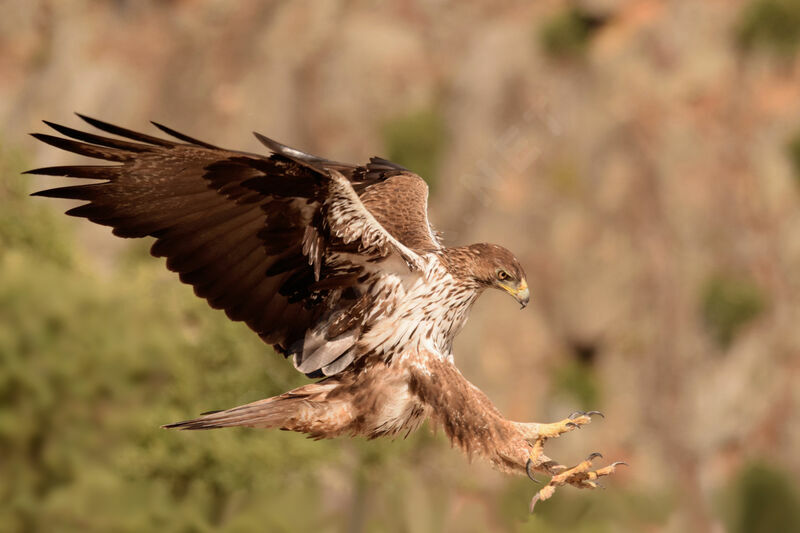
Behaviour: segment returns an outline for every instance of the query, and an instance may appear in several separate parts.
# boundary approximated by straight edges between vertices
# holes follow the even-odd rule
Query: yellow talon
[[[529,478],[538,483],[533,474],[534,469],[551,474],[551,480],[533,496],[529,506],[531,513],[538,501],[547,500],[553,495],[557,487],[567,484],[580,488],[592,489],[603,488],[596,480],[601,477],[613,474],[617,466],[628,464],[620,461],[592,471],[592,463],[594,459],[603,457],[601,453],[593,452],[587,458],[571,468],[558,464],[543,454],[544,442],[549,438],[553,438],[570,431],[590,422],[593,415],[603,415],[595,410],[589,412],[575,412],[562,421],[550,424],[538,424],[537,436],[528,439],[531,449],[525,468]]]

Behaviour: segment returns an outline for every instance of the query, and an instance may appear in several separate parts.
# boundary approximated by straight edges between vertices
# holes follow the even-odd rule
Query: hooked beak
[[[522,279],[518,285],[501,285],[501,287],[514,297],[520,304],[522,310],[526,307],[530,299],[530,292],[526,280]]]

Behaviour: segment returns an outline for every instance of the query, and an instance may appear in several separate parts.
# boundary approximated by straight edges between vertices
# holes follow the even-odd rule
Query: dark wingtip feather
[[[62,147],[74,142],[67,139],[62,138],[47,134],[39,133],[31,133],[30,135],[36,139],[47,144],[70,151],[73,151]]]
[[[113,133],[123,135],[120,133],[116,133],[119,131],[129,131],[122,128],[114,125],[77,112],[74,112],[75,115],[90,125],[108,133]]]
[[[123,150],[137,152],[142,152],[147,151],[151,148],[146,144],[137,143],[96,135],[58,124],[43,119],[44,123],[61,134],[71,138],[101,146]]]
[[[131,130],[75,112],[75,114],[81,119],[90,125],[102,131],[130,139],[151,144],[170,148],[175,146],[174,142],[163,139]]]
[[[112,181],[118,177],[122,167],[118,166],[94,165],[85,166],[77,165],[68,165],[66,166],[61,166],[43,167],[26,171],[22,174],[31,174],[53,176],[60,176],[80,178],[107,180]]]
[[[91,200],[98,189],[98,186],[101,186],[105,184],[89,184],[87,185],[75,185],[48,189],[36,192],[32,196],[39,196],[57,198],[85,200]]]
[[[46,120],[42,120],[42,122],[51,128],[64,135],[81,140],[87,140],[80,137],[90,135],[75,129],[65,126]]]
[[[93,118],[78,112],[74,112],[75,115],[84,121],[93,126],[97,127],[102,130],[103,130],[105,126],[116,127],[98,119]]]
[[[123,162],[130,159],[130,154],[117,148],[86,143],[46,134],[37,133],[33,133],[32,136],[38,140],[54,147],[81,155],[112,161]]]
[[[42,197],[61,198],[57,194],[53,194],[56,189],[45,189],[47,190],[42,190],[31,193],[30,196],[38,197]]]
[[[196,139],[172,129],[157,122],[151,121],[153,125],[162,131],[176,138],[195,145],[211,149],[219,149],[219,147],[213,145]]]

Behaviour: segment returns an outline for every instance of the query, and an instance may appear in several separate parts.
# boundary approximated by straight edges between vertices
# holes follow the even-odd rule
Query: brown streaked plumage
[[[317,439],[344,435],[372,437],[408,434],[428,416],[442,426],[451,440],[469,454],[480,454],[502,471],[522,473],[531,468],[557,475],[538,496],[544,500],[560,483],[592,488],[596,477],[613,471],[568,470],[542,455],[543,441],[589,422],[590,415],[580,413],[554,424],[523,423],[506,420],[483,393],[465,379],[454,365],[451,343],[465,323],[471,306],[486,287],[507,290],[524,308],[530,298],[524,271],[512,252],[493,244],[477,244],[453,248],[443,247],[427,220],[427,185],[418,175],[377,157],[359,167],[310,155],[255,134],[273,153],[268,156],[225,150],[155,124],[176,140],[157,138],[82,116],[85,121],[115,138],[46,123],[65,137],[35,134],[36,138],[55,147],[111,163],[95,166],[80,165],[39,168],[29,173],[103,181],[44,190],[34,195],[82,200],[86,203],[66,212],[113,228],[113,234],[123,237],[156,237],[151,251],[213,307],[224,310],[230,319],[244,322],[306,375],[322,379],[281,395],[167,426],[184,429],[205,429],[234,426],[278,428],[302,432]]]

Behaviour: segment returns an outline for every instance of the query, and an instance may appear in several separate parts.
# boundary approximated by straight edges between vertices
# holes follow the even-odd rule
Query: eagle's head
[[[453,269],[459,271],[460,276],[476,284],[480,288],[495,288],[503,290],[510,294],[520,303],[523,309],[528,303],[530,295],[524,271],[520,263],[514,255],[507,249],[497,245],[484,243],[480,243],[460,248],[461,253],[457,254],[461,268]]]

